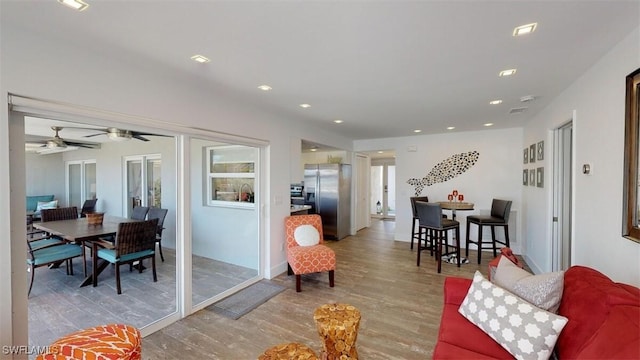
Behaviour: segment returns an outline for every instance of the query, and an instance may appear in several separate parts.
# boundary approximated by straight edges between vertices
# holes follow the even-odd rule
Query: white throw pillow
[[[312,225],[301,225],[297,227],[294,231],[294,238],[298,245],[303,246],[311,246],[319,244],[320,236],[318,230]]]
[[[492,338],[517,359],[548,359],[551,355],[558,337],[568,320],[567,318],[548,312],[529,303],[485,279],[480,272],[476,271],[472,284],[463,302],[457,311]]]
[[[557,313],[563,293],[564,279],[564,271],[553,272],[534,275],[520,268],[504,257],[502,257],[492,278],[493,283],[511,292],[534,305],[550,312]]]
[[[58,200],[52,200],[54,201],[44,202],[39,201],[38,200],[36,209],[35,214],[40,214],[42,209],[54,209],[58,207]]]

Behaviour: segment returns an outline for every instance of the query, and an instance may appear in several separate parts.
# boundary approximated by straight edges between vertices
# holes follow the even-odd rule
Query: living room
[[[0,85],[3,94],[17,94],[125,114],[138,114],[133,121],[140,125],[144,119],[155,119],[164,125],[203,128],[265,140],[269,145],[269,199],[286,199],[290,182],[291,142],[307,139],[356,152],[383,149],[397,149],[398,207],[395,240],[407,241],[411,218],[408,197],[415,191],[405,180],[423,177],[436,164],[454,153],[478,150],[482,159],[469,174],[490,163],[500,164],[499,173],[510,177],[495,184],[490,183],[492,166],[484,168],[482,182],[469,176],[456,177],[456,187],[481,209],[488,209],[490,198],[503,194],[513,199],[518,216],[516,243],[528,264],[537,272],[551,271],[552,196],[551,181],[553,131],[571,119],[574,127],[573,163],[575,169],[591,163],[592,175],[584,175],[576,169],[573,180],[572,233],[572,262],[596,268],[617,281],[640,285],[640,273],[635,265],[640,261],[640,246],[621,235],[622,217],[625,77],[638,68],[639,31],[636,17],[635,26],[611,43],[615,45],[602,52],[598,59],[571,80],[570,84],[544,108],[521,127],[453,133],[354,140],[338,132],[303,124],[280,113],[247,108],[246,102],[233,98],[223,90],[204,83],[198,78],[199,67],[184,77],[166,72],[165,68],[157,64],[131,66],[115,51],[93,49],[92,44],[60,43],[14,26],[3,20],[11,14],[2,11],[2,81]],[[11,260],[24,255],[5,252],[0,259],[2,274],[16,273],[11,290],[1,295],[2,328],[13,328],[12,334],[2,333],[2,343],[11,343],[10,337],[19,342],[26,337],[26,310],[19,305],[27,296],[23,283],[24,263]],[[289,212],[288,203],[270,201],[267,221],[268,235],[265,277],[274,277],[281,273],[285,257],[280,247],[284,234],[281,221]],[[522,150],[541,141],[545,143],[545,187],[522,186]],[[11,211],[11,195],[22,200],[25,194],[9,182],[9,174],[3,173],[0,203],[6,215]],[[0,222],[3,233],[2,248],[11,248],[11,224],[17,225],[22,219],[4,217]],[[442,201],[452,189],[451,182],[425,188],[424,193]],[[0,165],[7,170],[14,160],[7,145],[0,147]],[[0,126],[6,130],[11,128],[9,105],[4,103]],[[9,131],[2,131],[2,144],[9,143]],[[409,153],[406,148],[414,145],[418,151]],[[538,74],[552,78],[561,74]]]

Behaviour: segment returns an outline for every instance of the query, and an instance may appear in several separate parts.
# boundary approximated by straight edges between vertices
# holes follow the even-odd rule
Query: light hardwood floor
[[[437,336],[443,299],[443,284],[446,276],[457,276],[471,278],[477,269],[486,275],[491,254],[486,253],[480,266],[473,261],[458,268],[454,264],[443,263],[441,275],[436,272],[436,261],[424,251],[420,267],[416,267],[416,250],[411,251],[408,242],[393,241],[395,221],[373,220],[372,226],[342,240],[327,243],[337,252],[337,266],[334,289],[329,287],[327,273],[303,276],[302,293],[296,293],[294,277],[283,274],[270,281],[286,286],[286,290],[238,320],[232,320],[205,309],[175,323],[143,339],[143,359],[255,359],[267,348],[281,343],[298,342],[306,344],[319,354],[322,346],[313,321],[313,311],[320,305],[333,302],[346,303],[356,306],[361,312],[362,317],[357,342],[358,351],[361,359],[427,359],[431,357]],[[476,259],[476,251],[469,253],[470,259]]]

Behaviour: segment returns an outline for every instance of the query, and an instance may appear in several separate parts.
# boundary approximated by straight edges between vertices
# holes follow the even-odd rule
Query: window
[[[640,202],[638,196],[640,195],[639,186],[639,149],[640,107],[640,68],[626,77],[626,92],[625,149],[624,172],[623,222],[623,236],[640,243],[640,231],[639,210]]]
[[[254,190],[255,186],[256,159],[259,153],[255,147],[235,146],[219,146],[206,148],[207,158],[207,172],[206,176],[207,188],[207,198],[205,204],[212,206],[227,205],[253,207],[255,198]]]
[[[66,178],[67,202],[68,206],[76,206],[80,210],[85,200],[95,199],[97,191],[96,186],[96,160],[81,160],[79,161],[70,161],[66,162]]]
[[[136,206],[161,207],[161,155],[143,155],[141,156],[131,156],[125,157],[125,177],[127,214],[130,215],[132,209]]]

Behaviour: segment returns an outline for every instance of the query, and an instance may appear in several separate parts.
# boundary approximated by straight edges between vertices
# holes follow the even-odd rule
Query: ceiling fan
[[[55,136],[51,139],[45,141],[43,145],[39,146],[42,148],[52,149],[56,149],[67,148],[68,146],[88,148],[94,149],[99,146],[96,144],[85,143],[81,142],[67,141],[63,139],[59,136],[59,132],[64,128],[62,127],[54,126],[50,128],[55,131]]]
[[[110,139],[116,141],[122,141],[132,139],[132,138],[143,141],[150,141],[143,136],[166,136],[150,133],[121,129],[113,127],[98,129],[90,128],[92,129],[86,128],[84,129],[98,131],[100,132],[96,134],[86,135],[83,137],[92,137],[102,135],[106,135]]]

